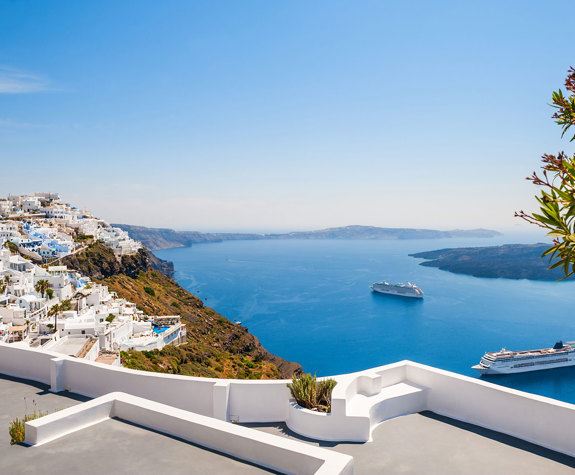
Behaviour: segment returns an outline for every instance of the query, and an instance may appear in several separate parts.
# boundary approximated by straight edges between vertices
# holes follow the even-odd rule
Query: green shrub
[[[106,318],[105,320],[110,323],[115,319],[115,315],[111,314],[109,314]]]
[[[155,292],[153,288],[149,287],[145,286],[147,287],[144,287],[144,291],[148,294],[153,297],[155,297]]]
[[[23,419],[16,418],[11,422],[9,426],[10,444],[13,445],[18,444],[24,442],[25,438],[25,423],[29,421],[37,419],[44,416],[48,414],[47,412],[35,411],[33,414],[25,415]]]
[[[303,375],[294,376],[291,383],[286,384],[297,403],[297,404],[307,409],[317,410],[321,412],[331,412],[331,393],[337,382],[332,379],[317,381],[317,376],[306,373],[301,374]]]
[[[172,302],[171,306],[178,309],[181,309],[181,307],[179,303],[175,301],[173,302]]]
[[[333,388],[336,386],[337,382],[332,379],[327,379],[318,382],[317,393],[317,399],[318,407],[325,407],[327,412],[331,412],[331,396]]]
[[[241,358],[243,359],[241,360],[245,367],[251,369],[255,368],[255,364],[249,360],[245,358]]]
[[[77,238],[78,241],[82,241],[92,239],[95,237],[92,235],[79,234]]]
[[[10,444],[13,445],[21,443],[25,440],[25,421],[21,419],[17,418],[10,422],[9,426]]]

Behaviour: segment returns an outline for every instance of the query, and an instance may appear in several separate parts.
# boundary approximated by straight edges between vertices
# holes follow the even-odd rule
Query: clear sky
[[[92,0],[0,0],[0,194],[57,191],[68,201],[87,207],[110,222],[204,230],[299,230],[351,224],[416,227],[518,229],[513,210],[534,208],[534,187],[523,179],[538,166],[543,152],[573,151],[551,119],[550,94],[562,84],[567,68],[575,63],[572,32],[575,1],[326,1]]]

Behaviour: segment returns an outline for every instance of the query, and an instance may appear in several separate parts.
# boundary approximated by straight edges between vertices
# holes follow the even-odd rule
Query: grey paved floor
[[[354,456],[355,474],[418,474],[441,475],[459,474],[472,475],[518,474],[525,475],[568,474],[573,475],[575,471],[575,459],[508,436],[426,412],[392,419],[380,425],[374,432],[374,440],[365,444],[317,442],[304,438],[292,432],[283,424],[270,425],[262,424],[245,424],[249,426],[270,433],[300,440]]]
[[[44,385],[0,375],[0,474],[77,474],[87,475],[107,473],[122,474],[227,474],[264,473],[259,468],[168,436],[117,420],[111,420],[88,428],[39,447],[9,446],[8,426],[10,420],[36,407],[44,412],[62,409],[86,400],[80,396],[66,393],[52,394]],[[252,427],[281,436],[293,438],[348,454],[355,458],[355,474],[429,474],[433,475],[466,474],[472,475],[495,474],[571,474],[575,474],[575,459],[567,457],[504,435],[427,413],[402,417],[385,422],[374,431],[374,442],[362,444],[317,443],[298,436],[282,425],[247,424]]]
[[[63,409],[87,399],[79,396],[65,393],[55,394],[48,392],[46,386],[28,381],[0,376],[0,475],[23,474],[63,475],[72,474],[140,474],[234,474],[267,473],[262,469],[171,437],[118,420],[110,420],[90,427],[38,447],[9,446],[8,424],[11,420],[24,414],[26,404],[31,413],[34,399],[39,410],[52,412],[57,409]]]

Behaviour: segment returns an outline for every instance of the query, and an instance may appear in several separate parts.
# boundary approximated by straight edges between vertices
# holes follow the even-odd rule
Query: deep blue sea
[[[520,280],[477,278],[420,266],[421,260],[409,257],[409,253],[453,247],[485,246],[518,241],[503,236],[498,238],[391,241],[329,240],[234,241],[157,251],[159,257],[173,261],[176,268],[176,279],[181,285],[204,300],[205,304],[231,320],[237,319],[260,339],[266,349],[286,359],[298,362],[308,371],[323,376],[355,371],[407,359],[478,378],[472,367],[486,351],[497,351],[503,347],[514,350],[550,347],[558,340],[575,340],[575,282],[543,282]],[[573,403],[575,403],[575,367],[512,375],[486,377],[488,381]],[[426,293],[422,301],[373,294],[368,286],[378,280],[416,283]]]

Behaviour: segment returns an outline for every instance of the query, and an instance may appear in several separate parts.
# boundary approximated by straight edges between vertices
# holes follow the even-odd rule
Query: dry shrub
[[[37,419],[44,416],[48,414],[47,412],[35,411],[31,414],[25,415],[23,419],[17,418],[10,422],[9,429],[9,434],[11,438],[10,443],[12,445],[18,444],[24,442],[25,438],[25,423],[29,421]]]
[[[305,408],[322,412],[331,412],[331,393],[337,382],[332,379],[327,379],[318,381],[316,376],[304,372],[302,375],[293,377],[292,382],[287,384],[293,397],[300,406]]]

